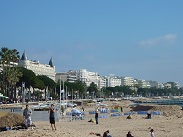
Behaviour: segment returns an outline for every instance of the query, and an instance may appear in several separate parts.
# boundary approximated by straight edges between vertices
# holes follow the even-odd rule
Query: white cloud
[[[166,34],[166,35],[158,37],[152,39],[144,40],[139,42],[139,45],[143,47],[147,47],[161,45],[165,45],[170,44],[176,40],[177,39],[177,35],[175,34]]]

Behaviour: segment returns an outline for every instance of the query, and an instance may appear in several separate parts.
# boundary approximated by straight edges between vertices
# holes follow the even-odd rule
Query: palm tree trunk
[[[13,91],[14,93],[14,89],[12,85],[10,86],[11,92],[11,99],[14,99],[13,95],[14,95]]]
[[[15,84],[13,87],[14,91],[14,99],[17,99],[16,88]]]

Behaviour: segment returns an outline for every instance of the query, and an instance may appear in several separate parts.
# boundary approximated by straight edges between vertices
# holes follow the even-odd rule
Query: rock
[[[7,113],[7,114],[1,117],[0,118],[0,127],[12,127],[16,125],[19,125],[23,123],[23,116],[20,115],[15,113]]]

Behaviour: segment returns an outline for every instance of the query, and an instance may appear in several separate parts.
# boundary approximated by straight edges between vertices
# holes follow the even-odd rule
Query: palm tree
[[[9,96],[9,91],[11,91],[11,98],[13,98],[13,92],[15,89],[15,86],[18,81],[19,81],[19,77],[22,75],[20,71],[16,68],[15,64],[19,59],[20,58],[19,53],[16,49],[13,49],[11,50],[5,47],[3,47],[2,49],[1,47],[0,55],[1,59],[0,59],[2,66],[3,71],[2,72],[3,79],[2,84],[5,86],[3,87],[2,87],[5,92],[6,90],[6,95]],[[14,96],[15,98],[16,96],[16,92],[15,90]]]
[[[9,49],[5,47],[2,47],[0,53],[0,58],[1,56],[0,61],[1,66],[2,64],[2,71],[1,73],[2,75],[1,88],[5,94],[6,91],[6,87],[5,76],[5,63],[6,65],[8,58],[7,60],[8,56],[8,53]]]

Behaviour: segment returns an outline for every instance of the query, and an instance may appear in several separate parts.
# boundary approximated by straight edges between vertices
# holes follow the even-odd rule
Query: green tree
[[[74,82],[76,85],[77,89],[75,89],[79,91],[79,93],[78,93],[80,97],[85,97],[86,95],[87,87],[86,83],[85,83],[81,81],[78,80]]]
[[[97,97],[99,97],[99,91],[96,84],[93,82],[92,82],[88,88],[87,91],[89,91],[90,96],[94,97],[94,93],[96,96]]]
[[[47,91],[47,87],[50,92],[51,90],[50,94],[51,92],[53,94],[55,86],[56,88],[56,83],[51,79],[48,77],[44,75],[38,75],[37,78],[41,80],[41,82],[42,80],[45,86],[45,99],[48,99],[46,97],[47,94],[46,91],[47,93],[46,89]]]
[[[17,86],[21,86],[20,87],[22,86],[22,82],[26,83],[25,84],[25,88],[28,88],[30,91],[30,87],[31,87],[35,88],[34,87],[36,88],[38,87],[35,87],[35,84],[36,77],[35,73],[31,70],[25,69],[27,68],[20,67],[18,68],[19,70],[22,74],[22,76],[20,78],[19,83],[18,81]]]
[[[23,74],[22,75],[20,78],[19,82],[17,84],[18,87],[21,87],[21,92],[23,87],[22,86],[23,82],[24,84],[25,89],[28,89],[29,92],[32,86],[33,89],[33,95],[34,93],[34,89],[37,88],[41,89],[41,87],[42,83],[44,87],[44,83],[42,81],[38,80],[37,79],[35,74],[32,70],[28,70],[28,69],[21,67],[16,68],[20,70],[19,71]],[[22,96],[24,96],[24,93],[21,93]]]
[[[15,62],[17,62],[19,59],[20,58],[19,53],[16,49],[13,49],[11,50],[5,47],[2,47],[0,53],[0,64],[2,64],[2,79],[1,86],[3,87],[1,87],[4,91],[5,93],[6,91],[6,95],[10,97],[9,95],[10,95],[9,91],[11,91],[11,98],[13,98],[13,91],[15,92],[14,95],[15,98],[16,96],[16,91],[15,86],[18,81],[19,81],[19,77],[22,75],[20,71],[19,73],[19,70],[14,67],[16,67]]]

